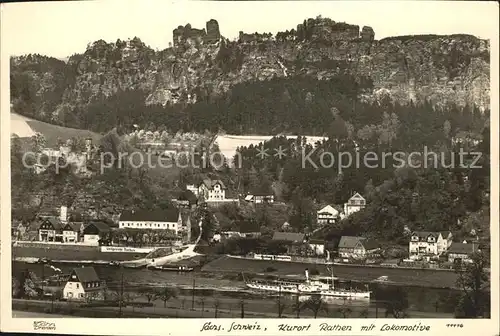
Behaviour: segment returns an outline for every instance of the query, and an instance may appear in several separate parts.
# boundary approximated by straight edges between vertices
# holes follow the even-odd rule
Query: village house
[[[71,273],[63,289],[63,298],[67,300],[73,300],[86,301],[94,299],[103,299],[103,294],[104,288],[94,268],[92,267],[84,267],[80,268],[75,268]]]
[[[208,205],[217,206],[224,204],[231,203],[239,203],[239,200],[236,198],[228,197],[228,189],[221,180],[215,180],[205,179],[199,184],[198,189],[198,197],[200,202],[204,202]]]
[[[449,248],[447,252],[448,256],[448,262],[453,263],[458,261],[465,262],[472,262],[471,258],[472,254],[479,251],[478,244],[473,242],[469,243],[465,242],[461,243],[453,242]]]
[[[63,240],[62,224],[58,218],[52,217],[42,219],[42,220],[38,229],[38,237],[40,242],[62,242]]]
[[[331,205],[327,205],[321,209],[317,212],[317,224],[320,225],[334,224],[339,218],[340,214],[340,212],[332,206]]]
[[[174,194],[176,194],[172,201],[175,204],[180,208],[193,209],[198,205],[198,198],[192,191],[188,190],[182,190],[184,191],[179,191]]]
[[[414,260],[418,259],[435,257],[440,255],[447,251],[451,244],[453,236],[450,231],[438,232],[434,232],[416,231],[411,234],[409,245],[409,253],[410,259]]]
[[[380,250],[380,246],[376,241],[362,237],[348,236],[342,236],[338,246],[338,250],[339,256],[343,258],[362,259],[366,258],[376,253]]]
[[[359,193],[355,193],[344,205],[343,213],[343,217],[345,218],[356,212],[360,211],[366,207],[366,201]]]
[[[450,247],[453,241],[453,234],[449,231],[442,231],[438,233],[440,233],[440,237],[438,237],[438,253],[441,254],[446,252]]]
[[[89,224],[84,225],[83,234],[83,243],[87,245],[99,245],[99,242],[103,236],[111,231],[108,225],[102,222],[97,221],[93,221],[88,223]]]
[[[79,223],[65,223],[67,224],[62,224],[62,242],[67,243],[75,243],[79,242],[79,238],[80,234],[81,226]]]
[[[305,233],[281,232],[274,232],[272,240],[282,242],[287,245],[287,254],[295,255],[299,255],[303,249],[305,245]]]
[[[272,203],[274,203],[274,195],[271,193],[257,189],[248,193],[246,197],[245,196],[245,201],[255,204]]]
[[[183,229],[183,220],[179,209],[173,207],[166,209],[158,209],[153,211],[145,210],[131,210],[122,212],[119,219],[119,229],[138,229],[169,230],[173,231],[176,234]]]
[[[204,179],[200,184],[198,188],[198,193],[200,197],[202,197],[205,202],[216,201],[223,201],[226,197],[226,187],[221,180],[214,180]]]
[[[249,221],[239,221],[232,227],[236,230],[230,230],[221,232],[218,236],[214,236],[214,241],[222,241],[226,239],[233,238],[257,238],[261,236],[260,226],[257,223]]]
[[[192,185],[186,185],[186,190],[191,191],[196,197],[200,196],[198,194],[199,190],[197,186],[190,184]]]
[[[309,239],[308,244],[309,248],[314,252],[312,253],[318,256],[321,256],[325,254],[325,241],[321,239]]]

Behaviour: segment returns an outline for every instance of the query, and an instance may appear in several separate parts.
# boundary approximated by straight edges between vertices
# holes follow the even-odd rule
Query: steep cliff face
[[[73,108],[83,108],[93,101],[104,99],[120,91],[139,90],[148,93],[144,104],[187,104],[196,102],[200,96],[218,96],[229,90],[234,84],[246,81],[262,81],[276,77],[310,76],[323,80],[340,73],[370,77],[373,82],[373,91],[364,93],[363,99],[372,100],[387,96],[402,103],[413,101],[430,100],[436,104],[474,104],[484,109],[489,107],[489,42],[469,35],[435,36],[431,35],[392,37],[377,41],[372,27],[361,27],[320,18],[306,20],[290,31],[281,32],[274,36],[270,34],[246,34],[241,31],[238,41],[229,41],[220,35],[218,23],[214,20],[207,21],[206,29],[195,29],[188,25],[179,27],[173,31],[173,47],[160,51],[154,51],[138,39],[108,43],[101,40],[89,45],[85,53],[72,56],[67,63],[40,56],[13,58],[11,66],[12,101],[16,107],[34,101],[32,115],[50,116],[54,122],[63,122],[69,118]]]

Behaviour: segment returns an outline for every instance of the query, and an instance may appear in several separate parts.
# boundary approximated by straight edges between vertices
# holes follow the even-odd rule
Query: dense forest
[[[265,144],[271,153],[280,146],[295,154],[281,158],[271,155],[262,160],[255,155],[260,144],[239,150],[242,160],[241,166],[221,169],[184,169],[173,174],[133,168],[122,169],[118,174],[109,171],[84,182],[65,175],[50,178],[50,170],[39,176],[23,177],[19,164],[19,154],[13,145],[13,183],[19,183],[19,190],[31,193],[50,188],[60,195],[71,195],[77,190],[108,199],[110,203],[151,208],[163,201],[170,191],[187,183],[195,183],[203,178],[220,178],[236,193],[242,194],[257,189],[271,191],[289,207],[281,211],[267,210],[254,211],[227,209],[219,211],[230,227],[240,220],[259,221],[261,225],[276,228],[285,217],[295,230],[314,230],[315,212],[320,204],[342,204],[357,190],[369,200],[368,208],[344,221],[341,231],[347,234],[365,234],[388,238],[401,236],[402,228],[434,230],[454,229],[463,230],[478,226],[488,212],[486,199],[489,188],[489,113],[470,106],[438,108],[428,103],[401,105],[386,99],[367,101],[360,98],[373,88],[370,79],[343,74],[328,80],[320,80],[300,76],[237,84],[223,97],[211,97],[199,92],[197,103],[189,105],[143,106],[148,93],[139,91],[125,91],[103,100],[93,102],[83,109],[76,108],[64,114],[64,125],[105,133],[115,126],[117,130],[109,133],[103,140],[109,148],[119,151],[121,131],[137,124],[147,130],[165,129],[172,133],[183,131],[205,133],[223,131],[233,134],[290,134],[302,136],[327,136],[330,140],[307,146],[301,139],[297,142],[278,136]],[[350,166],[340,170],[336,164],[328,167],[302,166],[300,152],[313,152],[311,160],[318,163],[326,151],[336,157],[341,153],[350,153],[353,157],[373,153],[380,157],[385,153],[423,152],[425,148],[440,155],[439,161],[450,162],[460,150],[484,152],[481,169],[436,167],[413,169],[404,164],[395,168],[393,156],[387,158],[385,167]],[[56,187],[47,186],[50,180]]]

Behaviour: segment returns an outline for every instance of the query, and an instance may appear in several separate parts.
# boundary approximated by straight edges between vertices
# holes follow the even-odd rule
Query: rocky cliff
[[[308,76],[323,80],[342,73],[348,73],[357,77],[370,77],[373,82],[373,89],[363,95],[362,99],[373,100],[385,95],[400,102],[429,100],[436,104],[476,105],[483,109],[489,108],[489,66],[490,42],[468,35],[438,36],[434,35],[402,36],[376,40],[373,28],[352,25],[318,17],[306,20],[294,29],[274,35],[267,33],[247,34],[241,31],[236,41],[230,41],[220,35],[219,26],[216,20],[208,21],[205,29],[195,29],[188,24],[173,30],[173,46],[161,51],[152,50],[138,38],[110,43],[101,40],[90,44],[84,53],[71,56],[67,62],[38,55],[23,56],[11,59],[12,104],[19,113],[37,116],[58,123],[65,123],[75,108],[83,109],[91,102],[113,96],[119,91],[142,90],[148,94],[144,104],[149,105],[188,104],[196,102],[200,97],[221,96],[235,84],[246,81],[263,81],[276,77]]]

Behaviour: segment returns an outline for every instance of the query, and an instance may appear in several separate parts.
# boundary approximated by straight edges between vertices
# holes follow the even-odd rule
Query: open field
[[[11,113],[11,133],[15,133],[21,138],[29,138],[38,133],[43,134],[47,142],[47,147],[56,147],[59,138],[64,141],[73,137],[82,138],[92,138],[94,143],[97,143],[102,136],[92,131],[63,127],[32,119],[15,113]]]
[[[214,137],[213,143],[218,145],[220,152],[227,158],[233,158],[236,153],[236,149],[239,147],[247,147],[252,144],[255,146],[262,142],[271,140],[275,136],[269,135],[270,136],[256,135],[237,135],[221,134]],[[319,141],[323,141],[327,137],[311,136],[305,136],[308,144],[313,144]],[[293,139],[297,138],[297,136],[285,136],[289,139]]]

